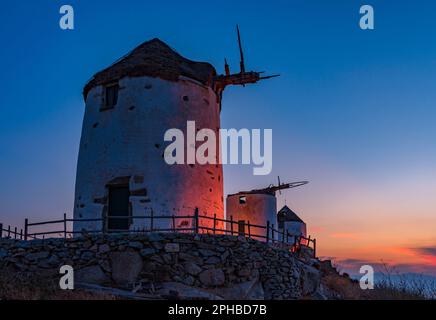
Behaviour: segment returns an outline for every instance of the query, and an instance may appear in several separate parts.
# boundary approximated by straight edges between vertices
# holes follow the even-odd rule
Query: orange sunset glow
[[[402,272],[420,272],[436,275],[436,220],[434,195],[436,190],[436,175],[432,178],[409,174],[400,182],[399,178],[392,179],[389,183],[380,181],[373,183],[366,181],[355,181],[349,184],[345,181],[336,180],[337,187],[322,187],[320,183],[312,182],[312,188],[299,190],[282,197],[287,199],[287,203],[293,203],[297,211],[305,218],[309,225],[308,232],[319,240],[319,255],[333,258],[337,264],[352,273],[358,273],[360,266],[365,263],[376,264],[385,263],[396,267]]]

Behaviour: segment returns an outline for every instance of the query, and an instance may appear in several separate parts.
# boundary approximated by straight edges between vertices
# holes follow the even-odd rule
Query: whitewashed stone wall
[[[259,193],[237,193],[239,194],[229,195],[226,200],[227,220],[232,216],[234,221],[245,220],[246,223],[254,224],[262,226],[266,226],[268,220],[272,226],[274,223],[274,229],[278,230],[277,221],[277,203],[276,198],[273,194]],[[250,232],[254,235],[266,235],[266,231],[258,228],[252,228]],[[240,197],[245,197],[246,201],[243,205],[240,202]],[[231,229],[228,225],[227,230]]]
[[[284,228],[285,232],[287,231],[293,237],[289,240],[290,242],[294,241],[295,237],[298,236],[302,236],[307,237],[307,235],[306,224],[302,222],[292,221],[285,221],[284,224]],[[280,231],[282,231],[281,228]]]
[[[203,215],[223,217],[223,174],[221,165],[167,165],[164,160],[164,151],[169,142],[164,142],[164,132],[171,128],[178,128],[185,132],[187,121],[196,121],[197,129],[208,128],[218,132],[220,125],[220,105],[214,90],[191,79],[184,78],[174,82],[145,76],[133,78],[124,78],[119,81],[119,92],[118,103],[111,110],[99,111],[103,104],[104,86],[96,86],[88,92],[77,170],[74,218],[101,218],[106,214],[108,190],[106,185],[114,179],[127,177],[131,193],[130,202],[132,215],[140,215],[149,214],[152,208],[155,215],[192,215],[196,206]],[[75,231],[88,230],[100,230],[102,226],[101,222],[81,222],[74,225]],[[148,227],[148,222],[141,220],[135,220],[130,229]],[[171,220],[153,223],[155,227],[169,227]],[[191,226],[192,221],[177,220],[178,225]]]

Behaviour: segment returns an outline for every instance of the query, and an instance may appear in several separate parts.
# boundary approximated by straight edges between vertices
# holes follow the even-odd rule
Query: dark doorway
[[[245,236],[245,220],[239,220],[238,223],[238,235],[241,236]]]
[[[125,231],[129,230],[129,198],[130,194],[128,186],[109,186],[109,194],[108,217],[108,231]]]

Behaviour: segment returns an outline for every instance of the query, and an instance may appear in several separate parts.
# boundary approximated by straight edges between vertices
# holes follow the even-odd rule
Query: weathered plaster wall
[[[164,132],[171,128],[177,128],[185,132],[187,121],[196,121],[197,130],[206,127],[218,132],[220,125],[220,107],[213,89],[186,78],[175,82],[149,77],[121,78],[117,105],[108,110],[100,111],[104,97],[104,86],[96,86],[88,93],[82,131],[77,171],[74,218],[102,218],[107,212],[108,183],[118,178],[127,179],[131,192],[130,202],[133,215],[149,214],[152,209],[156,215],[192,215],[196,206],[200,209],[200,214],[223,218],[223,174],[221,165],[167,165],[164,160],[164,149],[170,142],[164,142]],[[101,229],[101,222],[81,222],[74,225],[75,231]],[[135,220],[130,229],[149,227],[149,221]],[[153,226],[164,228],[171,225],[171,220],[155,222]],[[177,220],[178,226],[190,227],[192,221]],[[211,223],[203,220],[202,224]]]
[[[272,224],[274,224],[274,228],[277,229],[277,204],[276,197],[270,194],[260,193],[256,194],[252,193],[237,193],[239,194],[229,195],[226,200],[226,212],[228,220],[232,215],[234,221],[244,220],[253,224],[262,226],[266,226],[268,220]],[[265,236],[265,230],[257,228],[251,229],[252,234],[261,235]],[[243,205],[240,202],[240,197],[245,197],[246,201]]]
[[[307,237],[307,235],[306,224],[301,222],[293,221],[286,221],[284,222],[284,226],[285,232],[287,229],[287,231],[290,235],[294,236],[293,238],[295,239],[295,236],[302,236]],[[292,241],[291,237],[289,241]],[[281,228],[280,231],[282,231]]]
[[[319,262],[313,258],[303,262],[285,248],[279,248],[266,243],[240,237],[219,235],[170,233],[150,233],[138,235],[110,235],[88,236],[70,239],[55,239],[28,241],[0,240],[0,269],[10,272],[30,272],[41,277],[49,275],[59,279],[59,267],[66,264],[74,267],[76,284],[83,283],[100,285],[164,297],[175,295],[174,291],[186,298],[235,299],[293,299],[312,294],[317,291],[320,281]]]

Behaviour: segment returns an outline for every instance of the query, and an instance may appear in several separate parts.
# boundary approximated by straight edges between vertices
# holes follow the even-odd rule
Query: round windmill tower
[[[222,93],[227,85],[243,85],[263,79],[258,72],[246,72],[241,59],[241,73],[231,74],[226,64],[226,75],[217,75],[215,68],[210,63],[196,62],[184,58],[159,39],[154,39],[142,44],[111,66],[95,75],[84,87],[85,110],[77,169],[75,197],[74,219],[104,219],[95,221],[78,221],[74,223],[74,231],[90,230],[123,231],[135,229],[149,229],[151,221],[147,219],[137,219],[133,217],[146,215],[163,216],[192,216],[196,207],[201,215],[224,218],[223,193],[223,172],[219,159],[213,164],[186,164],[168,165],[165,161],[165,132],[170,129],[179,129],[186,135],[188,121],[195,121],[196,129],[212,129],[219,140],[221,100]],[[156,229],[167,229],[172,227],[173,219],[155,219],[152,226]],[[176,228],[193,228],[193,219],[176,219]],[[200,224],[210,227],[214,222],[204,219]]]
[[[309,181],[303,181],[287,183],[280,183],[280,178],[278,185],[271,185],[266,188],[260,189],[256,189],[249,191],[242,191],[238,193],[228,195],[226,202],[227,218],[232,217],[233,220],[239,223],[243,230],[237,230],[241,234],[246,233],[245,226],[247,223],[259,226],[265,226],[269,223],[275,230],[281,227],[281,224],[277,227],[277,203],[276,192],[281,192],[281,190],[289,189],[299,187],[307,184]],[[254,228],[251,232],[252,235],[257,236],[264,236],[265,234],[264,230],[260,228]]]
[[[74,219],[97,219],[108,216],[107,225],[102,226],[110,231],[147,227],[148,221],[114,217],[141,216],[152,213],[156,215],[192,215],[197,206],[202,214],[210,215],[223,213],[223,188],[222,167],[218,165],[168,165],[164,160],[164,135],[167,129],[176,128],[186,132],[187,121],[195,121],[197,127],[211,129],[217,132],[220,127],[220,105],[216,93],[211,86],[216,73],[214,67],[207,63],[193,62],[182,57],[160,40],[156,39],[144,43],[110,67],[96,74],[84,88],[84,96],[86,104],[77,170]],[[79,222],[75,224],[75,230],[101,230],[101,222]],[[155,220],[153,226],[163,228],[172,221]],[[178,226],[191,227],[191,221],[177,219]]]

